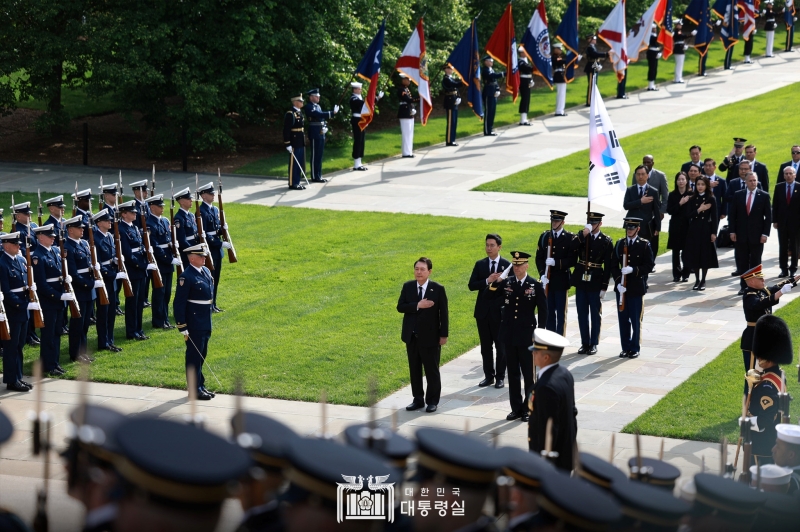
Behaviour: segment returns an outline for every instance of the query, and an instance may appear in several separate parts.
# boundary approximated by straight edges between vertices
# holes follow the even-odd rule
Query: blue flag
[[[739,38],[739,23],[737,13],[736,0],[716,0],[712,8],[714,12],[722,21],[720,33],[725,51],[738,42]]]
[[[446,61],[458,74],[463,84],[468,86],[467,97],[467,102],[477,116],[482,119],[484,114],[482,104],[480,74],[480,52],[477,33],[476,20],[474,19],[462,38]]]
[[[383,49],[385,30],[385,18],[377,33],[357,68],[356,73],[359,77],[370,83],[367,95],[364,101],[361,112],[361,118],[359,122],[359,126],[362,131],[371,123],[374,115],[376,94],[380,72]]]
[[[690,20],[697,25],[697,33],[694,39],[694,47],[701,56],[705,56],[708,50],[708,47],[713,39],[713,29],[709,23],[710,17],[708,0],[692,0],[684,13],[684,17]]]
[[[787,29],[793,28],[794,24],[794,16],[796,12],[794,0],[786,0],[784,10],[784,18]]]
[[[537,8],[534,13],[522,38],[522,43],[525,53],[532,62],[535,68],[535,72],[543,78],[548,86],[552,89],[553,80],[552,75],[552,66],[550,44],[544,0],[540,0]]]
[[[574,71],[577,61],[579,42],[578,24],[579,6],[579,0],[571,0],[569,5],[560,23],[556,32],[556,38],[567,48],[567,52],[565,56],[566,69],[565,78],[567,82],[572,82],[574,78]]]

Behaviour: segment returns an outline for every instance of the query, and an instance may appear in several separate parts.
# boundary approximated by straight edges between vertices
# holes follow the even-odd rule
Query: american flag
[[[672,12],[673,8],[672,0],[663,0],[657,9],[655,19],[661,28],[657,41],[663,45],[663,49],[662,58],[666,60],[672,55],[674,45],[673,22]]]
[[[755,11],[754,0],[739,0],[738,5],[740,12],[741,35],[743,39],[748,40],[756,28],[755,17]]]

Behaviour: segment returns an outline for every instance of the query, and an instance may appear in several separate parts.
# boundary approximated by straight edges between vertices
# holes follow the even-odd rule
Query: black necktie
[[[422,286],[418,286],[418,296],[419,300],[422,300],[423,298],[423,288]]]
[[[496,273],[495,272],[495,262],[497,261],[492,260],[491,263],[490,270],[490,274]]]
[[[640,197],[643,197],[644,195],[644,187],[640,187]]]

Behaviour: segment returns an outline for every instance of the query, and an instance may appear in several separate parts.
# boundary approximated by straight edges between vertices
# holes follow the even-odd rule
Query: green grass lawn
[[[723,435],[730,441],[737,441],[739,432],[737,420],[741,414],[743,379],[742,355],[739,346],[740,338],[726,348],[720,355],[666,395],[656,404],[624,428],[623,432],[632,433],[637,430],[643,434],[683,439],[706,441],[720,441]],[[800,300],[795,300],[785,306],[777,308],[776,314],[786,320],[793,335],[793,345],[797,346],[800,341]],[[797,381],[797,368],[793,364],[782,367],[786,373],[788,390],[795,398],[800,397],[800,385]],[[792,415],[792,423],[797,422],[798,408],[795,403]]]
[[[450,340],[441,353],[443,364],[479,344],[472,314],[475,297],[466,287],[474,262],[484,256],[483,241],[486,232],[498,232],[504,237],[504,255],[513,250],[534,251],[536,240],[547,224],[486,221],[433,216],[266,207],[231,203],[226,210],[239,256],[238,264],[224,263],[218,303],[226,312],[214,316],[214,330],[210,344],[209,362],[223,384],[219,387],[210,371],[205,371],[209,389],[232,392],[237,374],[244,378],[246,394],[316,402],[325,389],[331,402],[358,405],[367,404],[367,376],[376,375],[379,395],[383,397],[408,383],[407,359],[400,335],[402,317],[395,309],[402,283],[413,278],[413,262],[422,255],[430,256],[434,265],[432,279],[447,287],[450,309]],[[184,343],[178,331],[150,330],[150,310],[144,310],[145,332],[153,337],[147,342],[125,341],[124,320],[118,316],[115,334],[123,353],[100,352],[92,368],[92,380],[184,389]],[[62,360],[70,378],[75,378],[77,368],[68,362],[66,338],[62,339]],[[25,347],[26,372],[39,350]],[[97,349],[95,328],[89,329],[90,350]],[[611,237],[620,238],[623,230],[609,229]],[[16,201],[28,200],[18,193]]]
[[[367,129],[364,162],[370,162],[400,154],[400,130],[398,126],[377,131]],[[236,172],[246,174],[284,177],[287,171],[288,157],[282,150],[275,155],[243,166]],[[445,122],[444,116],[430,118],[426,127],[415,124],[414,147],[420,148],[444,142]],[[550,90],[539,77],[535,77],[536,85],[532,91],[530,117],[553,113],[555,108],[555,92]],[[352,167],[351,144],[337,147],[326,146],[323,164],[323,173],[345,169]],[[647,63],[643,51],[639,61],[630,65],[626,88],[629,93],[647,86]],[[466,104],[461,102],[457,136],[462,137],[482,132],[482,124]],[[514,104],[509,97],[504,97],[498,102],[495,127],[519,122],[518,103]],[[567,90],[567,106],[584,105],[586,96],[587,81],[581,70]],[[616,78],[608,60],[597,82],[602,94],[607,97],[616,95]],[[719,40],[715,40],[711,46],[707,63],[708,69],[723,66],[724,51]],[[671,58],[659,64],[658,82],[671,81],[674,76],[674,62]],[[687,52],[684,68],[684,76],[697,73],[700,56],[692,49]],[[765,48],[765,38],[762,31],[755,35],[753,58],[763,56]],[[585,181],[587,154],[580,155],[581,179]],[[740,61],[743,57],[741,44],[736,46],[733,60]],[[776,43],[784,42],[784,29],[776,32]],[[561,192],[546,192],[552,194],[569,195],[581,195],[573,190],[568,194]],[[510,186],[503,183],[503,191],[523,192],[527,190],[509,190]],[[632,153],[628,147],[631,142],[624,138],[623,143],[627,153]],[[483,186],[479,190],[502,190],[499,188],[482,188],[497,182],[493,182]],[[774,105],[775,112],[781,112],[783,105]],[[563,175],[564,168],[559,168],[557,175]],[[681,157],[688,151],[685,147]],[[384,112],[394,113],[387,108]]]
[[[733,136],[743,136],[758,147],[757,160],[767,164],[771,188],[774,184],[780,164],[790,159],[790,146],[797,142],[794,130],[775,126],[786,121],[784,105],[790,107],[800,105],[800,82],[747,100],[736,105],[715,109],[621,139],[632,172],[644,154],[653,154],[656,167],[667,174],[669,189],[673,188],[674,175],[680,170],[681,164],[689,160],[688,148],[695,143],[703,148],[703,157],[714,157],[718,165],[731,149]],[[478,186],[473,190],[584,197],[588,192],[588,167],[589,153],[587,149],[513,174]]]

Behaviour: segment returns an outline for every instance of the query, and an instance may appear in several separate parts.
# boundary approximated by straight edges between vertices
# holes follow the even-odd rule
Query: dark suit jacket
[[[649,226],[650,231],[646,232],[649,238],[653,231],[660,231],[661,225],[661,218],[660,213],[661,205],[659,199],[659,191],[650,185],[647,184],[646,195],[653,197],[653,201],[648,204],[642,204],[638,190],[638,184],[627,188],[624,198],[623,208],[628,211],[626,216],[631,217],[637,217],[642,219],[641,227]]]
[[[487,257],[476,262],[471,275],[468,285],[469,291],[478,291],[474,312],[474,318],[479,319],[484,319],[491,316],[500,321],[500,311],[502,304],[502,300],[487,298],[485,293],[487,286],[486,280],[489,276],[490,264],[490,259]],[[508,260],[499,256],[496,267],[498,273],[502,273],[510,264]]]
[[[744,158],[744,154],[737,156],[725,157],[718,167],[719,173],[725,173],[727,182],[739,176],[738,165]]]
[[[397,305],[397,310],[404,315],[403,319],[401,337],[402,341],[406,343],[411,342],[414,332],[417,336],[417,342],[423,346],[431,346],[438,345],[440,337],[448,337],[449,323],[447,295],[443,286],[433,281],[429,281],[424,298],[433,301],[434,305],[430,308],[417,310],[417,305],[419,301],[417,283],[415,279],[404,283]]]
[[[546,428],[548,419],[553,419],[552,432],[552,450],[560,453],[555,463],[556,467],[569,471],[573,466],[573,452],[576,440],[577,428],[577,410],[575,406],[574,387],[574,380],[569,370],[557,364],[552,368],[547,370],[535,384],[533,394],[533,407],[529,421],[529,448],[537,453],[545,448]]]
[[[730,203],[734,200],[734,194],[740,190],[747,188],[745,184],[741,178],[737,177],[738,178],[732,179],[727,183],[727,190],[725,196],[726,207],[727,205],[729,207]],[[757,189],[762,190],[762,186],[759,181],[757,184]]]
[[[768,193],[770,189],[769,186],[769,180],[767,166],[756,160],[754,164],[753,170],[757,177],[762,189]]]
[[[730,204],[728,225],[732,233],[737,234],[737,244],[740,238],[744,238],[748,244],[759,244],[762,235],[769,236],[772,222],[770,199],[768,194],[761,190],[756,189],[756,195],[753,200],[749,216],[746,209],[747,188],[737,192],[732,203]]]
[[[789,229],[792,233],[800,229],[800,183],[795,181],[792,191],[791,202],[787,205],[787,183],[783,182],[776,185],[772,200],[772,222],[778,224],[780,230],[784,230]]]
[[[693,165],[697,167],[701,172],[702,174],[703,166],[702,160],[697,163],[694,163],[690,160],[682,164],[681,169],[681,171],[687,174],[688,177],[688,174],[689,168]]]
[[[781,183],[785,181],[783,173],[785,168],[792,165],[792,161],[791,160],[781,164],[776,179],[776,184]]]
[[[726,199],[727,190],[728,186],[728,182],[719,175],[715,174],[717,178],[718,185],[712,188],[713,193],[717,201],[717,210],[718,216],[727,215],[728,207]]]

